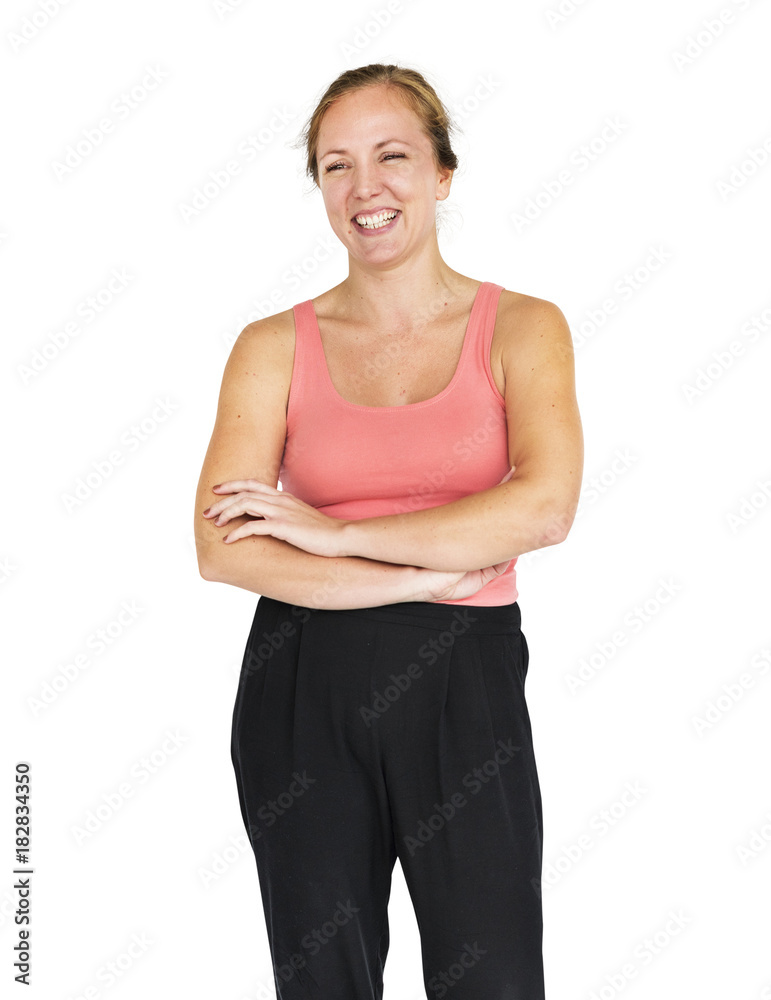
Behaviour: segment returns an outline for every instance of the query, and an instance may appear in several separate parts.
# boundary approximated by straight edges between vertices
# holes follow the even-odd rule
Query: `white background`
[[[262,998],[275,995],[255,864],[244,837],[229,752],[231,710],[256,594],[199,578],[193,543],[193,501],[229,347],[246,322],[319,294],[346,277],[348,260],[340,244],[321,264],[311,254],[332,233],[294,142],[320,94],[341,70],[370,62],[395,62],[424,71],[456,117],[459,162],[439,239],[445,261],[463,274],[558,303],[571,325],[586,446],[584,493],[567,542],[519,558],[519,600],[531,656],[527,687],[544,805],[544,950],[548,1000],[638,997],[768,1000],[771,995],[768,907],[771,865],[769,548],[771,493],[768,382],[771,357],[769,3],[601,1],[551,3],[489,4],[386,2],[281,5],[75,0],[63,5],[13,1],[3,5],[1,234],[3,459],[2,610],[5,640],[0,815],[0,983],[32,998]],[[13,765],[29,760],[32,778],[32,989],[14,985]],[[394,874],[386,998],[416,1000],[423,996],[418,930],[398,864]],[[183,208],[232,159],[240,171],[187,220]],[[66,172],[55,165],[108,115],[114,126]],[[263,130],[264,148],[250,161],[237,152],[243,139]],[[105,303],[89,322],[82,303],[101,291]],[[114,269],[130,276],[119,292],[105,293]],[[624,126],[612,142],[599,139],[608,118]],[[525,226],[515,224],[530,198],[541,206]],[[124,118],[120,95],[135,88],[136,107]],[[87,476],[93,486],[73,505],[66,499]],[[93,635],[109,628],[110,643],[97,653]],[[573,181],[559,193],[554,181],[567,168]],[[645,791],[623,805],[627,782]],[[591,164],[575,152],[594,140]],[[116,626],[124,601],[136,611]]]

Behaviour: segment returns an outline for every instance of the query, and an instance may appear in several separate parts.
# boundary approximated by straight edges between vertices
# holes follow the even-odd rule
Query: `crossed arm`
[[[583,468],[583,436],[576,398],[573,346],[568,325],[560,309],[549,301],[530,298],[525,306],[505,308],[498,321],[504,323],[505,396],[511,478],[489,489],[440,506],[404,513],[351,521],[332,518],[273,487],[253,480],[232,480],[219,485],[218,499],[205,513],[220,526],[239,514],[249,513],[255,517],[226,535],[227,543],[255,534],[270,534],[316,555],[335,557],[356,556],[383,562],[442,570],[473,570],[491,566],[532,550],[560,542],[567,536],[578,506]]]

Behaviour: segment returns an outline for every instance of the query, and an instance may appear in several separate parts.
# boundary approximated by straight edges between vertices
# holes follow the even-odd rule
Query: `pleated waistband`
[[[521,627],[521,611],[517,601],[507,605],[491,606],[455,605],[432,602],[415,601],[352,609],[302,609],[312,616],[339,616],[343,619],[351,617],[372,621],[430,628],[442,631],[450,629],[453,633],[504,634],[517,632]],[[283,604],[287,615],[291,614],[292,620],[297,621],[298,607],[261,595],[259,605],[277,605],[275,610],[281,613]]]

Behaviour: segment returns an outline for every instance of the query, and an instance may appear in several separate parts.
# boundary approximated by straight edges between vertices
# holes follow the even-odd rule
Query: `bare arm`
[[[253,518],[246,514],[219,528],[201,515],[217,496],[211,486],[248,471],[251,476],[276,486],[286,433],[286,404],[292,365],[293,321],[290,311],[246,326],[234,345],[223,376],[215,425],[200,475],[195,501],[194,530],[199,571],[207,581],[222,582],[296,605],[315,608],[354,608],[430,598],[425,586],[435,579],[427,572],[410,564],[400,565],[357,556],[332,558],[310,554],[284,541],[267,536],[250,536],[229,545],[220,540],[236,527]]]
[[[557,306],[545,300],[530,298],[525,305],[503,310],[496,323],[504,323],[506,332],[504,355],[505,391],[510,465],[517,467],[510,481],[450,503],[408,513],[367,518],[347,523],[341,533],[341,553],[397,563],[408,560],[414,565],[441,570],[475,570],[564,540],[574,520],[580,493],[583,464],[583,438],[575,391],[573,346],[567,322]]]
[[[428,572],[415,567],[355,557],[330,558],[311,554],[284,541],[267,536],[249,536],[227,546],[219,539],[249,517],[239,517],[219,529],[201,516],[201,511],[209,502],[204,491],[196,507],[197,534],[200,573],[205,580],[225,583],[298,606],[313,608],[338,609],[368,607],[414,600],[428,600]],[[222,550],[216,555],[211,549],[215,544]],[[219,537],[199,537],[211,534]]]

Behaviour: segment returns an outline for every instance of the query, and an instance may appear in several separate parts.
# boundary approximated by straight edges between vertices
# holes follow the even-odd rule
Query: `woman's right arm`
[[[357,608],[416,600],[433,600],[437,585],[441,587],[464,574],[440,574],[422,568],[353,557],[330,558],[314,555],[271,536],[250,536],[227,545],[221,539],[251,517],[242,514],[219,528],[201,514],[219,495],[212,492],[213,485],[232,479],[255,478],[276,488],[286,435],[286,406],[292,369],[294,320],[291,309],[283,313],[249,324],[237,338],[224,370],[215,424],[200,476],[195,500],[194,531],[199,570],[205,580],[225,583],[298,606],[331,609]]]

